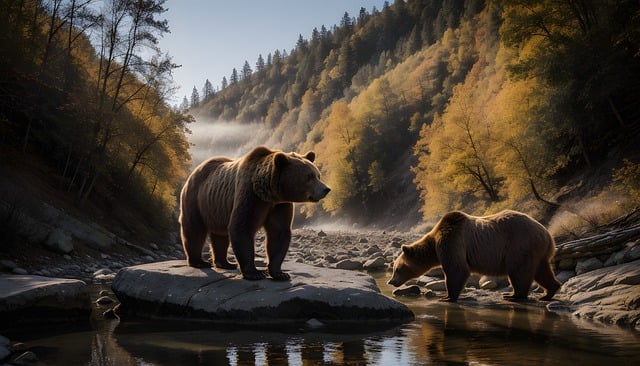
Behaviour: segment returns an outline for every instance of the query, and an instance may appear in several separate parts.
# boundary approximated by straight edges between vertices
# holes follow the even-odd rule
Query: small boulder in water
[[[407,286],[401,287],[396,289],[392,292],[394,296],[400,296],[415,297],[420,296],[421,292],[421,290],[419,286],[415,285],[410,285],[412,286]]]

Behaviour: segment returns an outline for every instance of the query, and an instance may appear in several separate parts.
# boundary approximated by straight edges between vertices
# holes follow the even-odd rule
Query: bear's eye
[[[311,181],[315,179],[315,175],[311,173],[309,175],[308,173],[307,180],[307,181]]]

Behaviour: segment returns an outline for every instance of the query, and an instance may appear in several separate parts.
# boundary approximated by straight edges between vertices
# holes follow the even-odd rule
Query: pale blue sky
[[[383,9],[384,0],[182,0],[169,0],[164,4],[168,11],[163,15],[169,22],[171,34],[166,34],[160,43],[161,49],[172,56],[174,62],[183,66],[173,72],[174,81],[180,88],[177,92],[173,103],[178,104],[184,96],[190,97],[194,84],[200,93],[206,79],[209,78],[215,89],[219,86],[224,75],[228,80],[234,66],[239,72],[246,59],[254,70],[259,53],[265,58],[276,49],[289,51],[295,46],[299,33],[308,40],[314,27],[319,29],[324,24],[329,30],[335,24],[339,23],[346,10],[352,18],[357,16],[362,6],[370,13],[374,5],[379,10]]]

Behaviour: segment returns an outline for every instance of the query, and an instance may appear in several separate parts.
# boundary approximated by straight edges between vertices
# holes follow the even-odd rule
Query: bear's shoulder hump
[[[451,211],[446,214],[442,217],[441,222],[443,224],[450,225],[454,225],[468,219],[469,216],[463,212],[459,211]]]

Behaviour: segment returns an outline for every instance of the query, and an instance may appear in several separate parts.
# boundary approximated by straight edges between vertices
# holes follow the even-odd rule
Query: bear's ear
[[[274,160],[276,167],[281,168],[287,165],[289,159],[286,154],[282,153],[283,152],[279,152],[275,154]]]
[[[311,151],[310,151],[303,157],[306,159],[310,161],[310,162],[314,162],[316,155],[315,157],[315,152]]]
[[[408,256],[411,257],[415,254],[415,248],[414,248],[411,246],[406,245],[402,245],[401,248],[403,253]]]

